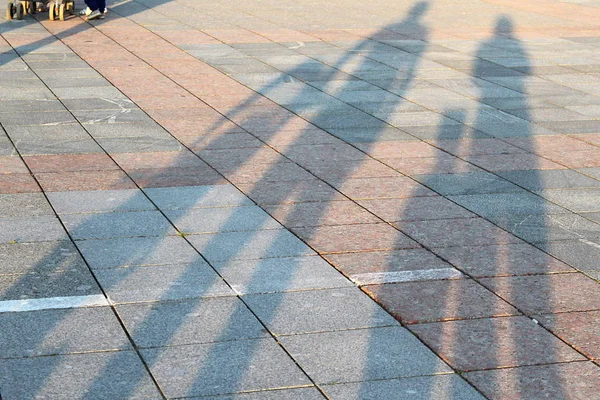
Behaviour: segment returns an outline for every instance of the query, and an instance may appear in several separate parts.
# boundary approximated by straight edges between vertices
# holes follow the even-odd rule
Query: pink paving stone
[[[315,127],[308,127],[304,129],[292,130],[283,130],[271,133],[256,133],[255,135],[259,138],[280,151],[284,151],[292,146],[299,145],[341,144],[342,143],[339,139],[320,129]]]
[[[546,273],[569,272],[575,272],[574,268],[526,243],[499,245],[436,248],[430,249],[435,253],[464,272],[475,277],[507,276]]]
[[[164,120],[179,120],[194,121],[197,123],[210,123],[222,119],[221,115],[206,105],[198,107],[180,107],[175,109],[167,108],[144,109],[155,121],[160,122]]]
[[[112,170],[119,170],[118,166],[107,154],[83,154],[79,155],[52,155],[30,156],[24,157],[25,162],[34,173],[47,172],[91,171]]]
[[[405,324],[487,317],[512,316],[520,314],[517,310],[473,280],[467,279],[460,279],[456,280],[444,280],[376,285],[370,285],[363,288],[366,292],[395,317]]]
[[[258,148],[226,149],[202,150],[195,153],[212,166],[217,167],[230,169],[235,168],[240,168],[247,164],[270,164],[287,161],[282,155],[266,145]]]
[[[501,369],[486,371],[471,372],[464,375],[465,378],[491,400],[532,400],[553,399],[576,400],[597,398],[600,391],[600,367],[590,362],[574,362],[568,363]]]
[[[142,188],[155,187],[195,186],[227,184],[226,182],[218,173],[208,166],[197,166],[199,167],[177,168],[143,169],[133,169],[128,171],[129,175],[134,182]]]
[[[410,157],[417,158],[442,157],[446,155],[446,154],[428,143],[420,141],[398,141],[400,142],[384,141],[386,142],[370,143],[357,143],[356,146],[375,158],[379,159],[386,158],[401,158]]]
[[[452,268],[452,266],[446,263],[425,249],[408,249],[406,250],[378,251],[372,251],[332,254],[327,254],[323,257],[346,275],[352,275],[370,273],[425,270],[433,269]]]
[[[36,177],[40,183],[44,191],[76,191],[99,190],[107,190],[130,189],[136,188],[135,184],[129,178],[126,174],[119,170],[108,170],[104,171],[78,171],[50,173],[37,173]]]
[[[284,153],[286,156],[302,165],[306,163],[312,164],[315,163],[329,161],[337,162],[338,161],[357,160],[357,164],[368,157],[362,152],[347,144],[340,142],[341,143],[328,144],[296,145],[288,147]]]
[[[190,95],[188,96],[182,95],[176,97],[164,96],[158,97],[160,96],[144,97],[138,96],[135,101],[138,106],[145,111],[149,109],[155,109],[160,108],[167,109],[171,109],[183,107],[194,107],[198,106],[198,104],[201,101]]]
[[[512,317],[488,318],[410,325],[409,329],[414,333],[438,355],[456,369],[460,371],[471,371],[495,368],[520,366],[584,360],[584,357],[527,317],[521,316]]]
[[[592,359],[600,360],[600,311],[590,311],[588,312],[575,312],[534,316],[543,326],[552,332],[557,336],[574,347],[581,352]]]
[[[569,136],[576,139],[593,145],[600,146],[600,133],[593,133],[595,134],[589,134],[571,135]]]
[[[218,40],[198,30],[189,29],[189,30],[162,31],[157,32],[162,38],[177,45],[192,44],[204,44],[219,43]]]
[[[12,173],[10,174],[0,174],[0,194],[25,193],[39,192],[40,189],[36,182],[33,178],[29,173]]]
[[[126,171],[130,171],[136,169],[152,169],[157,170],[165,168],[177,168],[200,167],[206,167],[206,164],[190,151],[186,150],[182,151],[154,152],[144,153],[124,153],[114,154],[113,157],[118,164]]]
[[[466,157],[467,161],[474,163],[477,166],[490,171],[502,171],[525,170],[533,170],[537,169],[541,170],[552,169],[565,169],[566,167],[541,157],[531,154],[526,154],[514,153],[512,154],[491,155],[471,156]]]
[[[579,151],[566,151],[562,153],[555,153],[548,155],[548,159],[549,158],[558,163],[564,164],[570,168],[599,167],[600,165],[600,147],[591,150]]]
[[[356,201],[361,205],[381,218],[388,222],[436,219],[467,218],[474,217],[474,214],[446,199],[440,196],[434,196],[430,197],[421,197],[417,200],[413,198],[394,199],[360,200]]]
[[[262,207],[270,214],[283,225],[287,227],[303,227],[327,225],[343,225],[354,224],[377,223],[381,221],[376,217],[363,208],[350,201],[326,201],[322,202],[316,202],[267,206]]]
[[[19,156],[0,156],[0,174],[24,173],[25,174],[29,173],[27,167]]]
[[[396,227],[410,236],[425,246],[430,247],[471,246],[494,244],[521,243],[521,240],[481,218],[463,218],[461,219],[451,219],[420,221],[393,223]]]
[[[246,131],[232,122],[224,118],[220,119],[220,120],[205,124],[199,124],[195,121],[177,120],[168,120],[160,122],[162,126],[173,135],[177,137],[181,135],[193,135],[216,134],[237,133]]]
[[[386,177],[396,177],[401,176],[397,171],[377,161],[368,158],[359,162],[353,161],[329,161],[306,164],[304,166],[317,176],[333,184],[334,183],[338,185],[344,182],[348,179],[357,178],[377,177],[381,178]]]
[[[419,183],[407,177],[399,175],[392,177],[380,177],[348,179],[339,183],[334,183],[334,186],[344,194],[351,198],[356,200],[396,198],[401,198],[427,196],[438,196],[437,194]]]
[[[405,158],[382,158],[380,161],[402,173],[410,176],[424,174],[442,174],[457,173],[482,172],[482,169],[456,157],[448,155],[438,157],[418,158],[413,157]]]
[[[584,275],[579,273],[571,273],[567,274],[558,274],[488,278],[479,279],[481,283],[507,301],[523,311],[526,315],[549,313],[596,310],[600,309],[600,284]]]
[[[270,182],[292,181],[296,182],[300,181],[313,180],[314,176],[296,164],[288,162],[276,162],[272,163],[260,163],[256,164],[250,163],[242,164],[238,166],[231,166],[227,165],[223,167],[217,164],[216,169],[234,184],[243,183],[249,184],[252,183],[260,183],[264,184]]]
[[[385,250],[416,248],[421,247],[416,243],[405,235],[386,224],[359,224],[357,225],[328,226],[301,228],[292,228],[294,232],[320,253],[338,253],[343,252]]]
[[[225,30],[211,29],[204,29],[203,31],[207,34],[211,36],[224,43],[266,43],[270,41],[266,38],[252,32],[244,29],[229,29]]]

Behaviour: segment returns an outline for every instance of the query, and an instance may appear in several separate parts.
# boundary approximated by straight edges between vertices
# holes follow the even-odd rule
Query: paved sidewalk
[[[51,399],[454,399],[599,399],[600,387],[600,0],[309,1],[305,0],[129,0],[109,3],[107,19],[87,22],[78,17],[51,22],[45,13],[0,23],[0,400]]]

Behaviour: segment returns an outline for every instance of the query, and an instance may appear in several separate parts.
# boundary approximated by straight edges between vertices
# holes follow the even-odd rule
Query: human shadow
[[[365,41],[349,51],[345,52],[344,56],[335,64],[342,68],[351,60],[353,60],[358,56],[351,51],[354,50],[367,50],[372,46],[379,46],[377,42],[369,39],[365,40]],[[334,68],[313,67],[312,68],[314,73],[318,76],[319,82],[335,80],[333,79],[340,71]],[[96,226],[102,222],[102,216],[97,216],[91,215],[88,217],[83,219],[80,226],[71,227],[70,230],[72,232],[78,229],[84,231],[89,230],[88,228]],[[254,348],[249,350],[248,352],[242,361],[246,368],[241,368],[238,373],[241,375],[234,376],[232,380],[233,384],[227,390],[234,390],[237,382],[238,384],[241,380],[241,376],[247,368],[255,352]],[[319,127],[328,128],[334,129],[337,124],[336,122],[330,126],[331,120],[330,116],[317,110],[317,114],[312,118]],[[375,139],[379,128],[383,126],[388,127],[388,125],[378,120],[369,119],[369,127],[371,128],[372,136],[370,139]],[[174,332],[180,324],[180,321],[174,320],[171,325],[172,329],[164,330],[167,332],[163,332],[164,341],[158,342],[158,347],[168,343],[170,336],[169,332]],[[130,270],[123,273],[113,285],[104,283],[103,287],[107,290],[110,290],[112,286],[127,280],[127,276],[132,273],[133,269]],[[345,174],[351,174],[355,166],[349,165],[341,175],[337,174],[335,178],[338,182],[344,180]],[[306,76],[307,68],[292,68],[290,75],[298,77],[302,75]],[[244,217],[245,211],[241,208],[235,212],[234,212],[232,217],[228,217],[230,221],[235,221]],[[281,122],[275,122],[267,134],[275,134],[280,130],[279,125],[285,125],[285,119]],[[133,390],[135,386],[135,378],[130,382],[129,382],[126,388],[121,388],[121,394],[126,394]],[[90,386],[99,388],[103,386],[106,381],[101,373],[97,380]],[[116,357],[114,362],[109,361],[106,370],[113,370],[119,368],[119,363]],[[325,212],[324,210],[320,210],[317,215],[311,217],[312,221],[308,221],[308,225],[312,226],[320,220],[319,214]],[[242,242],[238,243],[239,247],[233,251],[234,254],[232,258],[235,258],[235,253],[239,252],[246,244],[252,240],[242,240]],[[125,254],[125,256],[121,262],[123,266],[131,263],[129,259],[134,259],[138,256],[131,255],[131,258]],[[212,357],[219,357],[216,355],[210,356],[205,364],[206,367],[213,365],[213,361],[217,360]],[[182,275],[185,279],[183,281],[190,279],[190,277],[186,277],[186,273],[192,273],[193,268],[183,270]],[[290,280],[293,273],[290,273],[289,276],[282,278],[281,287],[285,287],[286,279]],[[248,286],[251,288],[254,286],[261,286],[256,282],[252,282],[257,278],[251,278]],[[283,190],[291,192],[292,193],[296,189],[295,184]],[[244,159],[251,158],[252,150],[248,155],[243,157],[240,161],[240,165],[244,163]],[[208,245],[203,248],[219,247],[215,243],[209,241]],[[418,61],[418,57],[407,57],[409,63]],[[169,288],[167,288],[166,292],[161,295],[161,298],[169,298]],[[359,61],[359,65],[364,62],[370,64],[369,68],[372,68],[372,61],[363,60]],[[276,238],[269,246],[274,248],[278,247]],[[298,99],[303,99],[305,92],[303,91],[297,94]],[[303,106],[302,100],[297,101],[301,108],[309,108],[309,105]],[[44,382],[44,377],[38,376],[38,381],[40,385]],[[410,73],[416,69],[416,62],[412,67],[408,69]],[[326,200],[332,195],[330,191],[325,197],[320,200]],[[199,376],[198,382],[202,381],[202,376],[206,374],[200,373]],[[297,141],[301,143],[306,138],[302,136]],[[288,259],[287,268],[293,269],[293,263],[291,267]],[[31,385],[29,389],[36,391],[35,385]],[[241,123],[240,125],[250,128],[250,125]],[[107,238],[91,237],[89,239],[105,239]],[[349,113],[347,112],[341,116],[342,120]],[[387,88],[387,83],[378,82],[382,85]],[[401,101],[399,97],[390,102]],[[349,108],[345,109],[354,112],[355,108]],[[264,127],[260,127],[256,130],[260,130],[264,132]],[[47,372],[48,376],[52,373],[50,368]],[[124,209],[128,209],[127,201],[124,206]],[[393,79],[389,79],[389,84],[393,84]],[[159,239],[150,239],[150,241],[159,241]],[[176,291],[176,284],[171,290]],[[239,310],[243,310],[245,307],[240,306]],[[197,256],[198,260],[202,260],[201,256]],[[351,127],[348,125],[341,127],[346,128]],[[48,257],[51,258],[57,254],[53,254]],[[135,331],[131,333],[135,338]],[[237,311],[232,313],[232,315],[236,315]],[[354,160],[349,160],[352,165]],[[400,65],[406,65],[405,61]],[[362,154],[358,158],[363,159]],[[150,362],[150,368],[152,368],[152,362]],[[398,52],[398,54],[405,54],[402,52]],[[405,24],[400,24],[401,28]],[[396,132],[396,134],[401,134],[401,132]],[[269,175],[268,170],[265,175]],[[313,230],[315,228],[309,228],[309,230]],[[262,140],[266,139],[263,135]],[[243,116],[242,120],[247,118]],[[42,261],[40,265],[45,264]],[[281,192],[277,194],[281,196]],[[78,238],[82,240],[86,238]],[[138,259],[135,263],[139,263]],[[280,168],[277,165],[275,168]],[[381,54],[381,47],[379,50]],[[258,196],[257,192],[254,193]],[[83,243],[78,241],[79,244]],[[310,132],[316,132],[314,130]],[[284,232],[282,229],[280,232]],[[269,318],[265,319],[268,321]],[[284,240],[284,245],[286,244]],[[341,84],[345,85],[346,83]]]
[[[570,267],[540,250],[550,241],[573,234],[555,222],[574,218],[567,211],[550,203],[534,192],[548,183],[543,159],[536,155],[537,135],[553,133],[541,130],[532,122],[527,87],[530,61],[522,43],[514,36],[512,19],[503,15],[496,20],[493,36],[479,45],[471,73],[480,104],[472,118],[467,110],[448,108],[442,115],[462,123],[459,130],[440,125],[437,140],[430,142],[443,152],[429,168],[406,173],[442,196],[437,198],[413,197],[399,208],[393,224],[440,258],[429,260],[430,276],[438,276],[430,281],[403,283],[367,287],[367,291],[481,392],[493,399],[509,377],[517,383],[513,395],[536,396],[540,389],[526,366],[539,366],[551,384],[542,388],[558,398],[567,398],[565,379],[559,368],[542,366],[547,364],[582,358],[536,322],[536,315],[555,312],[553,273],[574,272]],[[518,71],[490,63],[487,59],[494,49],[508,49],[512,63],[519,66]],[[462,274],[445,281],[444,268],[456,267]],[[506,102],[520,119],[500,109]],[[391,262],[387,270],[394,271],[398,267]],[[498,109],[486,104],[499,104]]]

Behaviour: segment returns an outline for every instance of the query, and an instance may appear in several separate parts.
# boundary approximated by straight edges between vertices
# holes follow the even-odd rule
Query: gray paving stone
[[[89,214],[65,214],[60,217],[74,239],[97,239],[123,237],[162,236],[172,235],[176,233],[175,229],[171,226],[166,218],[159,211],[138,211],[134,212],[105,213]]]
[[[64,124],[76,123],[76,121],[70,113],[66,111],[54,111],[52,112],[46,112],[30,113],[25,117],[23,113],[0,113],[0,123],[5,126],[16,125],[42,125],[53,124],[57,125]]]
[[[309,387],[305,388],[284,389],[262,391],[247,393],[242,393],[229,395],[202,397],[193,399],[218,400],[315,400],[326,399],[315,387]]]
[[[58,242],[18,243],[12,244],[0,244],[0,275],[11,274],[40,273],[46,273],[57,272],[65,270],[82,270],[87,269],[86,265],[74,246],[70,241],[60,241]]]
[[[194,248],[187,243],[184,238],[177,236],[169,236],[167,237],[137,238],[128,238],[76,241],[77,246],[92,269],[100,269],[131,266],[141,266],[175,264],[182,264],[203,261]]]
[[[144,112],[136,107],[134,108],[102,109],[97,109],[77,110],[71,111],[77,120],[85,126],[87,125],[106,124],[135,123],[153,123],[152,119]]]
[[[251,205],[255,204],[245,196],[245,195],[232,185],[214,185],[210,186],[197,186],[143,189],[149,197],[161,210],[182,210],[194,208],[229,207]]]
[[[227,297],[225,298],[212,298],[152,303],[148,304],[130,304],[117,306],[117,311],[137,347],[158,347],[176,345],[195,344],[268,337],[268,333],[238,297]]]
[[[578,215],[580,215],[587,219],[588,219],[597,223],[600,224],[600,212],[579,212]]]
[[[102,98],[112,100],[117,99],[122,99],[126,98],[116,87],[108,86],[103,86],[101,87],[81,87],[77,88],[71,87],[54,89],[53,91],[57,98],[62,99]],[[83,65],[88,68],[90,67],[84,62]],[[58,69],[61,67],[57,65]]]
[[[568,210],[553,204],[540,197],[530,193],[524,192],[518,192],[516,193],[503,193],[449,196],[449,198],[471,211],[485,217],[496,217],[519,214],[522,215],[566,213]]]
[[[0,194],[0,215],[4,218],[9,218],[35,216],[54,215],[54,212],[48,203],[48,202],[42,193],[21,193],[19,194]]]
[[[288,230],[267,230],[265,231],[243,232],[227,232],[212,234],[191,235],[187,237],[191,244],[210,262],[234,260],[235,259],[252,259],[282,257],[291,257],[317,254]]]
[[[417,175],[413,177],[421,183],[427,186],[433,190],[443,195],[461,195],[489,193],[517,192],[522,191],[522,189],[507,181],[495,175],[484,172],[472,172],[474,173]]]
[[[20,113],[26,110],[35,112],[54,111],[65,111],[65,108],[58,100],[55,99],[51,100],[3,100],[0,105],[0,112],[16,112]]]
[[[39,298],[45,298],[75,296],[96,295],[102,293],[89,270],[70,270],[50,273],[42,273],[15,275],[0,275],[0,300],[17,300]]]
[[[518,237],[531,243],[542,243],[548,241],[553,241],[574,239],[591,240],[600,238],[600,224],[595,223],[576,214],[552,214],[548,215],[536,214],[531,215],[508,215],[501,217],[495,217],[491,218],[494,223]]]
[[[521,186],[533,191],[538,191],[550,189],[568,189],[594,187],[600,187],[600,181],[591,178],[572,170],[529,170],[525,171],[501,171],[497,173],[502,177]]]
[[[222,296],[232,296],[233,292],[215,272],[212,268],[202,263],[189,264],[107,269],[95,271],[97,279],[111,301],[115,303],[140,302]]]
[[[86,191],[52,192],[47,193],[48,198],[58,214],[83,213],[108,212],[131,211],[148,211],[156,209],[152,203],[147,199],[143,192],[137,189],[129,189],[125,190],[108,190]]]
[[[0,243],[27,242],[64,240],[68,239],[67,235],[59,221],[55,216],[45,215],[40,216],[20,217],[0,219]]]
[[[600,240],[590,240],[580,239],[578,240],[573,240],[557,242],[536,244],[540,249],[581,271],[593,278],[600,281]]]
[[[143,356],[150,368],[151,372],[168,397],[194,396],[224,394],[245,391],[284,388],[311,384],[310,382],[284,351],[276,343],[272,338],[264,339],[232,341],[209,344],[191,345],[141,350]]]
[[[538,193],[543,197],[563,207],[575,212],[587,212],[600,211],[600,188],[587,188],[589,189],[566,190],[545,190]]]
[[[398,379],[364,382],[349,383],[323,386],[323,390],[329,395],[332,400],[370,400],[383,399],[412,400],[481,400],[486,399],[456,374],[444,374],[446,375],[428,376]]]
[[[114,352],[91,353],[4,360],[0,365],[0,383],[3,399],[9,400],[41,398],[54,399],[88,399],[109,400],[117,398],[140,399],[163,399],[135,352],[131,351]]]
[[[124,124],[86,124],[85,127],[86,131],[95,138],[117,138],[134,137],[157,138],[163,138],[170,137],[167,131],[158,124],[152,121],[148,121],[146,122],[136,122]],[[116,102],[122,102],[125,100],[118,99],[116,100],[110,100]]]
[[[600,180],[600,167],[593,167],[591,168],[579,168],[578,171],[590,176],[598,180]]]
[[[31,356],[66,354],[74,352],[80,352],[130,349],[131,345],[119,322],[111,309],[107,307],[47,310],[36,311],[0,313],[0,330],[4,333],[0,337],[0,358],[33,357]]]
[[[100,146],[90,138],[80,139],[70,139],[56,139],[44,140],[34,139],[36,140],[24,139],[15,141],[15,145],[21,155],[44,155],[67,154],[80,154],[105,153]]]
[[[58,126],[54,125],[44,126],[10,126],[5,128],[10,137],[16,142],[23,140],[32,141],[61,140],[65,141],[72,140],[78,140],[85,139],[89,140],[89,136],[85,129],[84,130],[80,124],[67,124]]]
[[[319,289],[351,286],[353,284],[320,257],[310,256],[308,257],[286,257],[250,260],[234,260],[223,262],[213,262],[213,266],[236,292],[244,294],[280,292],[298,290]]]
[[[99,78],[95,77],[85,78],[81,78],[73,77],[67,80],[63,79],[46,80],[45,83],[50,89],[54,90],[58,88],[85,88],[108,87],[112,87],[112,85],[105,79],[101,77]]]
[[[284,347],[315,382],[319,384],[327,384],[428,375],[446,372],[452,372],[450,368],[415,337],[403,327],[382,327],[366,329],[319,333],[279,337]]]
[[[8,139],[4,137],[0,137],[0,155],[5,156],[16,155],[18,154],[15,147],[12,144]]]
[[[281,229],[284,227],[258,206],[248,206],[246,207],[231,207],[204,209],[176,210],[165,210],[165,214],[173,223],[178,230],[187,234],[239,231],[250,231],[274,229]]]
[[[381,326],[399,325],[397,321],[367,295],[357,288],[351,288],[320,290],[267,294],[244,295],[244,300],[250,308],[274,335],[283,335],[366,328]]]

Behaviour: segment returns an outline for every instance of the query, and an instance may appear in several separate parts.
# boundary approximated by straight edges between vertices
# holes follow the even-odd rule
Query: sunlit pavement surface
[[[79,16],[51,22],[46,12],[0,23],[0,396],[2,400],[53,399],[450,399],[599,399],[600,384],[600,0],[381,0],[137,0],[110,3],[106,19],[86,22]]]

